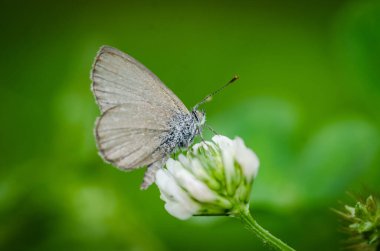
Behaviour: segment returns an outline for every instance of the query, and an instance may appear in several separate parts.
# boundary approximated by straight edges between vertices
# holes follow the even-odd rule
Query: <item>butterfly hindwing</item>
[[[101,156],[107,161],[115,165],[121,169],[133,169],[141,166],[148,165],[163,157],[163,152],[160,148],[163,137],[170,129],[167,123],[168,119],[168,113],[164,112],[160,109],[149,104],[139,103],[128,103],[111,108],[105,112],[97,121],[95,132],[98,146]]]

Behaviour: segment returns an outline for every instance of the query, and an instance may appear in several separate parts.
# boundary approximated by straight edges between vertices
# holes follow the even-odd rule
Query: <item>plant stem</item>
[[[274,236],[267,230],[262,227],[254,220],[249,211],[249,209],[243,209],[236,215],[247,227],[250,230],[259,238],[265,243],[263,244],[267,244],[269,245],[277,250],[290,251],[294,251],[296,250],[292,248],[276,237]]]

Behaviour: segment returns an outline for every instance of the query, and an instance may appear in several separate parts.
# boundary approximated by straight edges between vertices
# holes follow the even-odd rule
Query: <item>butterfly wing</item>
[[[149,104],[148,103],[129,103],[116,106],[107,110],[97,121],[95,132],[99,151],[103,159],[115,165],[121,169],[132,169],[143,166],[152,164],[163,157],[164,153],[160,147],[163,135],[167,133],[170,128],[165,122],[169,119],[170,114],[160,109]]]
[[[127,102],[144,101],[153,105],[163,107],[161,108],[167,110],[179,109],[183,111],[187,111],[187,109],[171,90],[164,85],[152,72],[132,57],[114,48],[107,46],[102,46],[95,59],[91,74],[92,84],[92,90],[102,113],[110,108]]]
[[[160,147],[163,137],[170,129],[169,123],[174,113],[190,113],[184,105],[156,76],[140,63],[128,55],[118,50],[108,46],[103,46],[96,56],[91,75],[92,82],[92,90],[102,113],[96,124],[95,132],[98,148],[103,159],[115,165],[121,169],[127,170],[151,164],[163,158],[165,153]]]

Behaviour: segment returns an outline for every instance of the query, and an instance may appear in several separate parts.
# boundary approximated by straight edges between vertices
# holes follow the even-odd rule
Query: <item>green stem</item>
[[[267,244],[274,248],[278,250],[289,251],[294,251],[296,250],[292,248],[273,235],[268,231],[262,227],[254,220],[249,211],[249,209],[243,209],[236,215],[248,228],[250,230],[259,238],[265,243],[263,244]]]

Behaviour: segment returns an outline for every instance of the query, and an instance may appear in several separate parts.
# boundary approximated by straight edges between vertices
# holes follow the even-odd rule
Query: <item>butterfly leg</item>
[[[205,140],[203,136],[202,131],[199,135],[203,143]]]
[[[211,131],[214,135],[219,135],[214,129],[209,126],[205,124],[205,127]]]

